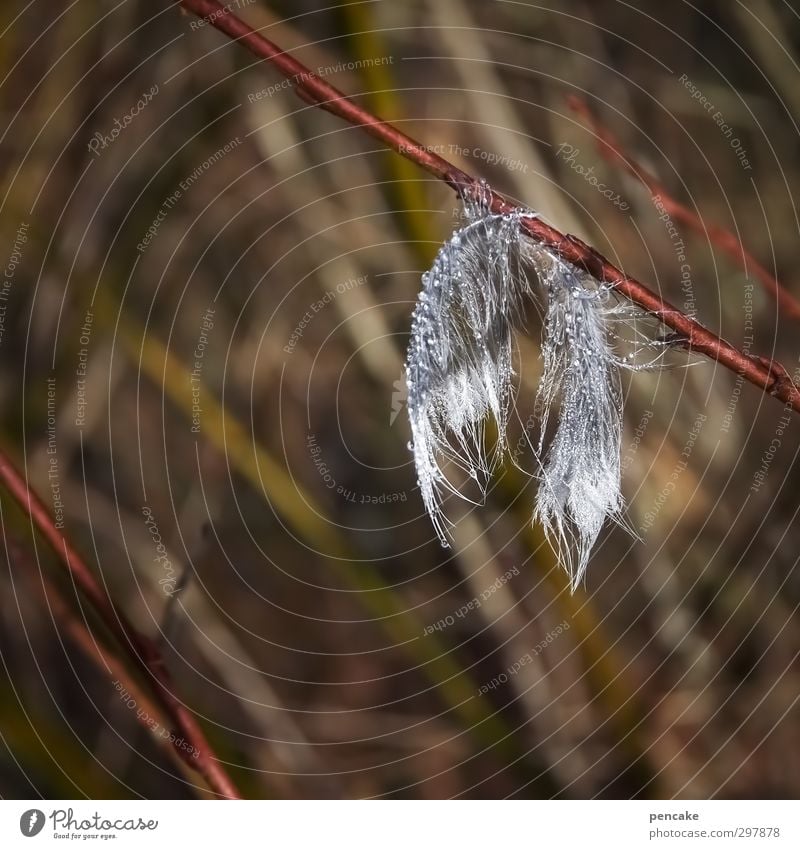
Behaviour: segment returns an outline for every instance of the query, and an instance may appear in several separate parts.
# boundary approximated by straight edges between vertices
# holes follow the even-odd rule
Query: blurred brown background
[[[624,489],[638,540],[609,527],[594,555],[584,588],[573,596],[539,529],[530,525],[535,483],[510,465],[497,474],[485,507],[448,501],[455,545],[442,549],[422,508],[408,447],[402,362],[420,275],[459,219],[452,192],[360,133],[298,99],[271,68],[167,2],[38,2],[1,6],[3,256],[0,363],[3,444],[138,628],[162,641],[177,691],[198,717],[244,793],[251,797],[753,797],[800,794],[797,457],[800,422],[775,401],[711,362],[675,357],[672,368],[625,380]],[[566,96],[580,93],[625,146],[691,209],[729,229],[792,291],[798,293],[797,217],[800,26],[796,9],[778,0],[704,3],[700,13],[683,2],[370,2],[334,5],[237,0],[230,7],[339,88],[464,168],[582,238],[727,339],[798,369],[798,327],[747,273],[703,238],[669,224],[644,188],[600,159],[586,124],[567,108]],[[77,648],[41,595],[40,571],[59,589],[74,617],[104,633],[24,516],[1,492],[4,562],[0,592],[0,794],[6,797],[192,797],[198,780],[177,770],[96,664]],[[519,340],[519,436],[531,410],[540,367],[534,319]]]

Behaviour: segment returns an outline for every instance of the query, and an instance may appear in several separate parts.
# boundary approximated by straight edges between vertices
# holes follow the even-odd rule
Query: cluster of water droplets
[[[465,203],[466,223],[441,246],[431,269],[422,276],[422,289],[413,315],[406,370],[413,451],[421,496],[443,546],[448,544],[447,520],[440,508],[444,492],[462,493],[450,479],[460,470],[483,490],[506,444],[507,425],[514,400],[512,348],[514,328],[518,326],[526,299],[534,296],[526,271],[532,270],[545,308],[542,341],[543,374],[536,399],[539,423],[538,443],[531,443],[537,458],[540,482],[534,514],[556,546],[574,587],[582,580],[592,547],[606,518],[621,521],[623,505],[620,489],[621,396],[619,368],[637,368],[634,354],[617,353],[618,324],[633,325],[644,314],[620,305],[612,290],[520,231],[520,221],[536,214],[523,208],[503,215],[492,213],[481,199]],[[496,422],[494,448],[487,449],[483,431],[489,418]],[[560,411],[555,432],[545,445],[548,420],[560,401]]]
[[[606,519],[622,522],[623,502],[620,489],[620,456],[622,404],[619,370],[629,362],[616,354],[611,344],[613,334],[607,322],[617,305],[613,293],[559,258],[538,256],[536,264],[539,277],[544,283],[547,304],[542,341],[543,372],[535,402],[540,422],[538,454],[542,458],[534,516],[555,543],[574,587],[579,583],[585,573],[591,551]],[[548,419],[560,398],[558,424],[545,449]]]
[[[448,460],[482,485],[491,473],[494,458],[484,452],[483,426],[490,413],[498,426],[497,450],[504,446],[508,412],[512,398],[512,362],[513,324],[528,286],[521,264],[519,221],[523,211],[501,215],[489,214],[474,205],[467,205],[468,223],[453,234],[438,253],[431,269],[422,276],[422,289],[413,317],[406,369],[409,411],[419,486],[426,507],[443,544],[449,541],[440,505],[442,488],[456,492],[441,467]]]

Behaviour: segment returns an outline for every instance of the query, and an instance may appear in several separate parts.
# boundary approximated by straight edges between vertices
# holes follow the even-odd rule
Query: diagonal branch
[[[10,570],[27,572],[23,577],[34,592],[38,590],[39,601],[46,607],[55,626],[66,634],[73,644],[106,675],[122,688],[126,699],[133,698],[137,709],[135,715],[140,724],[162,744],[179,769],[189,772],[186,759],[180,756],[177,749],[167,741],[161,731],[168,728],[169,720],[163,710],[153,702],[128,671],[124,663],[88,628],[87,624],[75,615],[56,585],[40,572],[36,582],[37,570],[36,565],[19,542],[3,529],[6,556]]]
[[[785,288],[744,246],[734,234],[718,224],[705,222],[701,217],[671,195],[667,188],[650,172],[625,151],[620,143],[593,113],[584,99],[575,95],[568,97],[568,106],[586,121],[596,137],[596,146],[601,156],[609,163],[624,170],[642,183],[652,196],[657,196],[671,216],[727,253],[748,275],[752,272],[767,293],[776,300],[781,310],[793,319],[800,319],[800,301]]]
[[[593,248],[574,236],[562,233],[538,218],[524,218],[520,224],[529,237],[559,251],[566,260],[584,269],[599,281],[611,284],[620,294],[657,317],[677,334],[677,342],[692,351],[706,355],[782,401],[796,412],[800,412],[800,390],[783,366],[768,359],[741,351],[662,298],[642,283],[624,273]],[[222,33],[244,45],[255,55],[270,62],[288,79],[301,99],[330,113],[357,127],[441,180],[462,195],[469,196],[480,191],[484,197],[488,194],[476,178],[453,165],[392,125],[356,104],[274,43],[256,31],[215,0],[175,0],[186,10],[206,20]],[[511,212],[515,207],[504,196],[490,190],[487,198],[493,213]]]
[[[0,480],[50,545],[77,586],[150,686],[158,704],[180,733],[199,753],[196,759],[179,747],[175,747],[176,752],[190,766],[197,770],[218,795],[228,798],[240,798],[238,791],[205,736],[199,724],[175,694],[163,658],[151,640],[136,630],[122,612],[118,610],[101,587],[89,566],[57,528],[49,512],[7,456],[0,450]]]

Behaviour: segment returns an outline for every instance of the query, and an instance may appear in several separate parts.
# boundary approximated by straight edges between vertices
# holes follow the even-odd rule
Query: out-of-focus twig
[[[88,565],[56,526],[48,511],[4,452],[0,451],[0,480],[53,549],[74,582],[151,687],[157,702],[179,732],[199,754],[196,759],[176,745],[176,752],[191,766],[199,772],[215,792],[224,798],[239,798],[238,791],[211,747],[198,723],[174,693],[171,681],[161,654],[151,640],[139,633],[103,590]]]
[[[38,589],[54,623],[66,634],[71,642],[87,657],[96,664],[101,673],[122,686],[128,698],[132,698],[136,704],[135,717],[154,737],[173,759],[177,767],[188,774],[192,774],[186,761],[161,733],[161,729],[168,729],[168,720],[163,710],[158,707],[129,673],[125,665],[74,613],[55,584],[39,572]],[[5,545],[10,567],[20,566],[28,572],[27,578],[31,587],[36,585],[36,568],[25,549],[15,540],[9,539],[8,534],[4,532]]]
[[[586,121],[595,135],[597,148],[601,155],[611,164],[624,170],[643,183],[651,194],[658,197],[666,210],[672,217],[707,239],[726,253],[749,274],[753,274],[767,293],[775,299],[784,313],[800,321],[800,302],[762,265],[749,253],[737,237],[722,226],[704,221],[701,217],[671,195],[668,189],[652,174],[626,152],[610,130],[595,116],[583,98],[573,95],[567,99],[570,108]]]
[[[493,212],[501,214],[513,211],[516,206],[499,194],[487,189],[480,181],[450,163],[392,125],[350,100],[341,92],[252,28],[216,0],[175,0],[181,7],[208,21],[214,27],[272,64],[291,82],[295,91],[305,102],[329,112],[357,127],[421,167],[462,195],[484,197]],[[560,252],[566,260],[584,269],[599,281],[612,285],[619,293],[653,315],[676,332],[675,343],[707,356],[784,402],[796,412],[800,413],[800,389],[780,364],[739,350],[662,298],[642,283],[624,273],[593,248],[574,236],[562,233],[536,217],[521,218],[521,226],[530,238]]]

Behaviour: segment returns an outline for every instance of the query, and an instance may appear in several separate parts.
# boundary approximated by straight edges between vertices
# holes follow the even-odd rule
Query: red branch
[[[186,769],[186,762],[161,734],[160,729],[169,727],[166,715],[146,694],[130,674],[122,661],[75,615],[57,587],[43,573],[38,573],[38,584],[36,566],[22,546],[3,529],[10,569],[28,571],[27,582],[34,591],[38,590],[42,602],[47,608],[53,622],[97,667],[100,672],[122,686],[126,697],[133,697],[136,704],[135,718],[147,731],[151,732],[180,769]]]
[[[584,98],[573,95],[568,98],[568,105],[589,124],[596,137],[597,148],[604,159],[616,167],[620,167],[643,183],[651,194],[658,197],[671,216],[711,242],[726,253],[749,274],[753,274],[767,293],[777,301],[782,311],[795,319],[800,319],[800,302],[762,265],[746,249],[733,233],[714,223],[708,224],[697,214],[673,197],[663,184],[634,158],[625,152],[617,139],[599,120],[592,112]]]
[[[704,354],[800,412],[800,390],[780,364],[740,351],[666,301],[639,281],[625,274],[594,249],[576,237],[564,234],[537,218],[523,218],[520,225],[532,239],[558,251],[568,261],[584,269],[599,281],[612,284],[622,295],[654,315],[675,331],[681,344],[693,351]],[[255,55],[268,61],[290,80],[296,93],[306,102],[319,107],[362,129],[371,136],[413,162],[463,195],[473,195],[479,191],[479,181],[421,145],[403,132],[359,106],[271,41],[260,34],[215,0],[175,0],[185,9],[206,20],[222,33],[244,45]],[[510,212],[516,207],[500,194],[490,191],[488,195],[489,207],[496,213]]]
[[[46,539],[60,559],[67,571],[103,622],[148,682],[159,705],[174,724],[175,728],[199,753],[196,759],[177,746],[176,751],[187,763],[201,774],[213,790],[225,798],[240,798],[238,791],[211,747],[198,723],[173,692],[169,674],[160,653],[151,640],[137,631],[124,615],[113,604],[101,587],[88,565],[56,527],[48,511],[9,459],[0,450],[0,479],[23,510]]]

